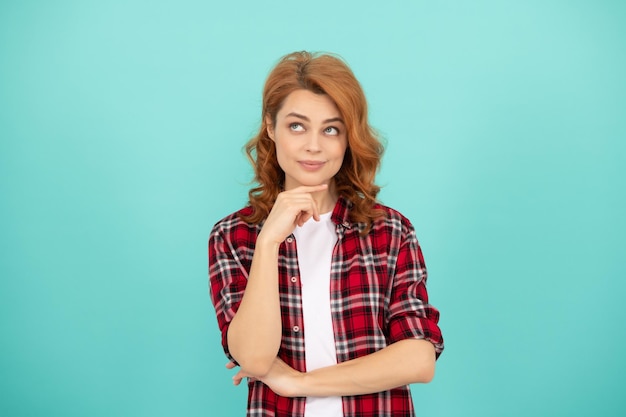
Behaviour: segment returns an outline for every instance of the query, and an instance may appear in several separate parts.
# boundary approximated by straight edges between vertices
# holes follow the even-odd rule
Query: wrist
[[[274,239],[261,231],[257,237],[255,244],[255,249],[262,249],[262,250],[278,252],[281,242]]]
[[[298,372],[293,379],[292,392],[291,396],[296,397],[302,397],[311,396],[307,385],[310,380],[310,375],[306,372]]]

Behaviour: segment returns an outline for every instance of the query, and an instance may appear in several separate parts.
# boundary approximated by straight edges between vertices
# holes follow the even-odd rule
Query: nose
[[[309,152],[318,152],[321,150],[320,145],[320,137],[318,133],[312,132],[307,138],[306,146],[306,150]]]

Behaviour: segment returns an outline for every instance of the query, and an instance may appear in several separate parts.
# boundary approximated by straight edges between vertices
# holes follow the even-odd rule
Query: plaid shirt
[[[338,363],[364,356],[382,349],[392,343],[408,338],[425,339],[433,342],[438,358],[443,349],[443,340],[438,326],[439,312],[428,303],[426,287],[426,271],[422,254],[412,224],[397,211],[384,206],[377,206],[386,211],[386,218],[376,221],[368,235],[360,236],[365,224],[350,222],[349,217],[350,202],[340,197],[331,216],[339,239],[332,256],[330,299]],[[241,220],[236,212],[217,222],[211,233],[209,241],[209,263],[210,291],[222,337],[222,345],[229,359],[234,361],[228,350],[226,337],[229,324],[236,313],[245,289],[254,251],[255,242],[262,225],[250,225]],[[278,264],[282,327],[282,342],[277,356],[296,370],[306,371],[302,302],[295,240],[291,234],[280,246]],[[343,412],[345,417],[414,416],[409,386],[404,386],[379,393],[343,397]],[[278,395],[260,381],[249,382],[248,416],[304,416],[305,397],[287,398]],[[252,209],[248,207],[241,210],[248,215]]]

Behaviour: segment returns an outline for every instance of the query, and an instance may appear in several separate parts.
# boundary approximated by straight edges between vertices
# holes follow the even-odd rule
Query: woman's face
[[[334,103],[327,95],[314,93],[307,90],[296,90],[287,96],[276,117],[276,122],[274,126],[270,118],[266,120],[269,136],[275,143],[278,163],[285,173],[285,190],[289,190],[302,185],[310,186],[324,184],[329,184],[341,167],[347,146],[347,138],[346,129],[339,111]]]

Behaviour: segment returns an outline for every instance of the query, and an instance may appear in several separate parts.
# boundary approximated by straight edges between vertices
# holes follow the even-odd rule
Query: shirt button
[[[291,277],[291,279],[290,279],[292,283],[296,283],[297,282],[297,278],[294,276],[295,277]]]
[[[297,326],[293,326],[292,330],[297,333],[298,332],[300,331],[300,327],[296,325]]]
[[[293,241],[293,237],[289,236],[286,240],[288,243],[292,243]]]

